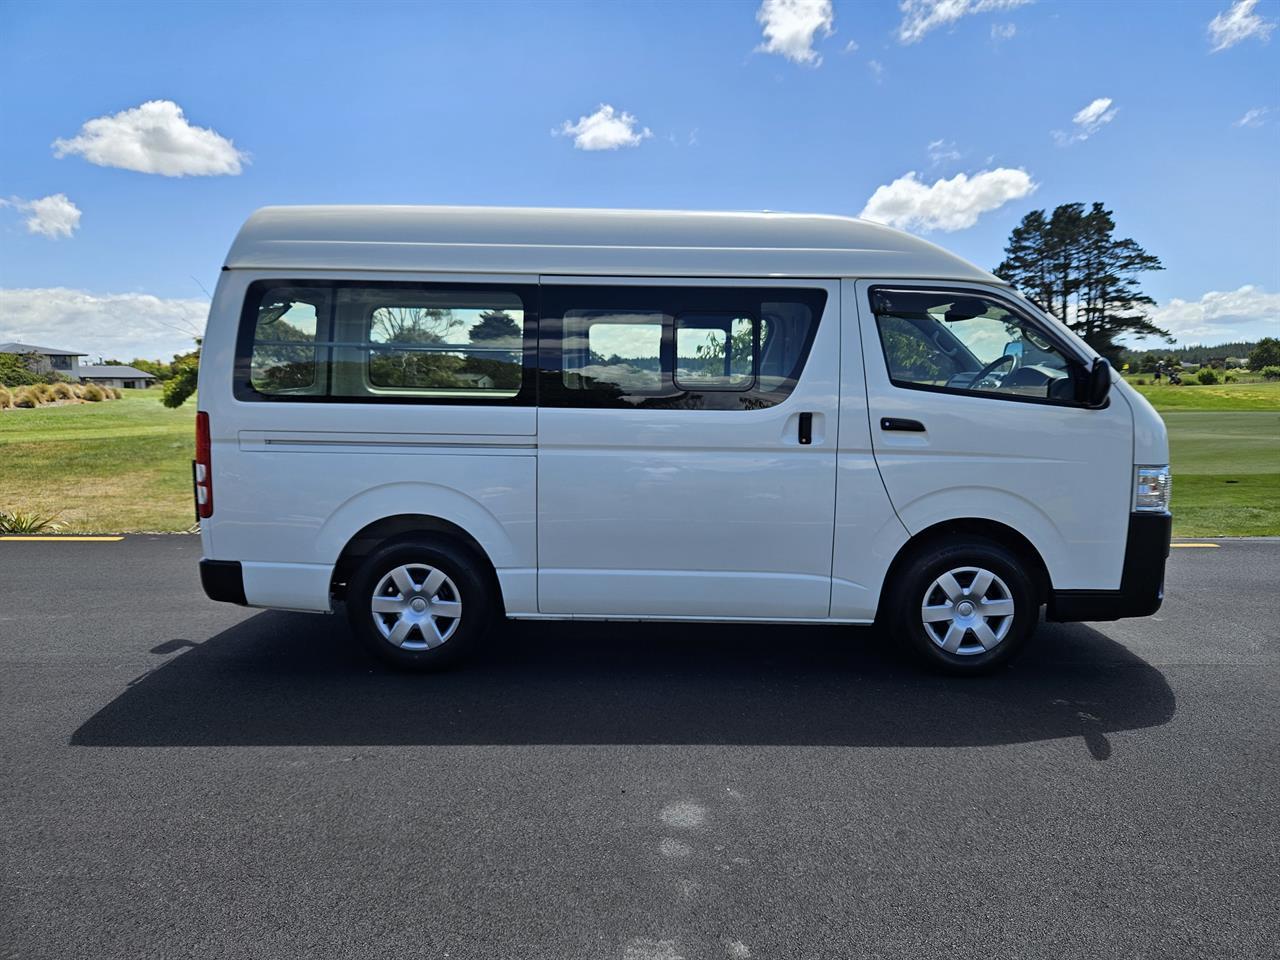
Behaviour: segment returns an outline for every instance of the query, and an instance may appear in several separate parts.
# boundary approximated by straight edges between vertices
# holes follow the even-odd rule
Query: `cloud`
[[[1016,34],[1017,30],[1016,24],[1012,23],[1006,23],[1002,24],[993,24],[991,28],[991,36],[992,40],[998,43],[1003,41],[1012,39]]]
[[[854,40],[849,40],[843,48],[842,52],[846,54],[851,54],[856,52],[859,48],[858,43]]]
[[[955,161],[961,159],[961,153],[957,150],[954,142],[939,139],[930,142],[927,146],[928,154],[932,164],[936,166],[949,161]]]
[[[56,158],[77,155],[96,165],[172,177],[193,176],[238,175],[249,158],[229,140],[212,130],[190,125],[178,104],[167,100],[154,100],[109,116],[98,117],[85,122],[75,137],[55,140],[53,146]]]
[[[0,289],[0,341],[14,340],[82,351],[95,359],[100,356],[128,361],[136,357],[168,359],[173,354],[193,349],[193,336],[203,331],[209,307],[208,301],[197,299],[164,299],[140,293],[100,294],[65,288],[21,289]]]
[[[65,194],[60,193],[29,201],[25,201],[16,197],[0,201],[0,207],[12,207],[28,215],[25,221],[25,225],[29,233],[42,235],[48,238],[69,237],[78,229],[82,213]]]
[[[779,54],[796,63],[807,64],[815,67],[821,64],[822,58],[813,48],[814,37],[820,32],[824,37],[832,35],[834,18],[831,0],[762,0],[755,19],[762,25],[765,42],[756,47],[757,51]]]
[[[1095,99],[1075,114],[1072,119],[1075,129],[1070,133],[1059,130],[1053,131],[1053,137],[1060,147],[1086,140],[1103,126],[1111,122],[1118,113],[1118,108],[1113,107],[1113,99],[1104,97]]]
[[[1276,25],[1275,21],[1266,19],[1253,12],[1258,0],[1236,0],[1227,11],[1218,13],[1209,23],[1207,29],[1211,45],[1211,52],[1216,53],[1227,49],[1251,37],[1255,37],[1264,42],[1268,40]]]
[[[1233,126],[1238,127],[1256,128],[1264,125],[1267,116],[1271,111],[1270,107],[1251,108],[1238,120],[1233,123]]]
[[[920,41],[929,32],[939,27],[950,25],[966,16],[1000,10],[1008,10],[1025,5],[1032,0],[903,0],[898,7],[904,16],[897,30],[897,38],[901,44],[912,44]]]
[[[999,168],[978,172],[971,177],[961,172],[949,180],[940,179],[930,186],[919,180],[914,170],[887,185],[878,186],[860,214],[862,218],[905,229],[955,231],[974,226],[981,214],[995,209],[1012,200],[1029,195],[1038,187],[1025,170],[1011,168]]]
[[[580,117],[576,123],[566,120],[559,129],[552,131],[554,135],[573,136],[575,148],[588,151],[615,150],[621,147],[637,147],[643,140],[654,136],[649,128],[636,129],[637,119],[626,111],[618,112],[610,105],[602,103],[594,114]]]
[[[1183,342],[1226,341],[1280,335],[1280,293],[1269,293],[1254,285],[1245,285],[1233,291],[1211,291],[1202,295],[1199,300],[1191,301],[1175,298],[1152,312],[1151,319]]]
[[[882,84],[885,69],[882,63],[878,60],[873,59],[868,62],[868,68],[871,73],[873,78],[877,84]]]

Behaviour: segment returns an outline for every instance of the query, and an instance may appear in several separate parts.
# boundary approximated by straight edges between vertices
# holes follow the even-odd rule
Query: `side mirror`
[[[1094,362],[1088,374],[1085,399],[1086,405],[1092,408],[1099,408],[1105,405],[1111,388],[1112,380],[1110,363],[1104,358],[1098,357]]]

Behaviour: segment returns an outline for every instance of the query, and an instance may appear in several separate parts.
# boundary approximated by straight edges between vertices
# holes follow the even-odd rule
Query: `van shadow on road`
[[[1043,625],[1030,650],[1008,672],[980,679],[952,679],[916,672],[869,629],[740,625],[514,623],[497,634],[483,655],[450,672],[424,675],[397,673],[370,660],[347,635],[342,617],[264,611],[203,642],[170,639],[152,650],[160,662],[74,732],[71,743],[88,746],[638,744],[973,746],[1081,737],[1097,760],[1109,756],[1107,733],[1165,724],[1175,713],[1174,695],[1160,671],[1087,625]]]

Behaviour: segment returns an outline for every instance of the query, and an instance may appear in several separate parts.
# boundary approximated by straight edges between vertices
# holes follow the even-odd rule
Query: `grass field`
[[[0,412],[0,509],[57,514],[76,532],[183,531],[193,525],[190,476],[193,437],[194,401],[175,411],[161,406],[158,391],[126,391],[123,401]],[[1175,536],[1241,536],[1280,535],[1280,382],[1201,386],[1137,386],[1161,412],[1169,428],[1174,486]]]
[[[58,515],[72,532],[184,531],[194,523],[190,468],[194,438],[194,400],[174,411],[161,406],[159,390],[128,391],[117,401],[64,406],[0,411],[0,509]]]

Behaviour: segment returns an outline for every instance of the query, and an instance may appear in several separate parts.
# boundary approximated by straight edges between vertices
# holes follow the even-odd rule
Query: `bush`
[[[50,386],[50,389],[53,399],[60,400],[69,400],[74,398],[74,395],[69,384],[62,382]]]
[[[32,372],[28,366],[26,358],[12,354],[0,354],[0,384],[9,387],[17,387],[34,384],[40,382],[41,378]]]
[[[1238,382],[1239,378],[1235,373],[1229,372],[1224,375],[1224,382],[1229,383],[1234,383]]]
[[[1265,380],[1280,380],[1280,365],[1269,365],[1262,367],[1260,372]]]
[[[1210,367],[1204,367],[1196,373],[1196,378],[1199,383],[1205,385],[1212,385],[1220,383],[1220,379],[1216,371]]]
[[[80,384],[73,384],[71,387],[72,394],[77,399],[83,399],[84,390],[84,386]]]
[[[34,395],[30,386],[26,386],[18,389],[13,395],[13,406],[23,408],[33,408],[39,405],[40,402],[38,396]]]
[[[13,397],[10,391],[4,386],[0,384],[0,409],[4,409],[12,406]]]
[[[0,511],[0,535],[13,535],[56,532],[65,525],[55,517],[28,513]]]
[[[123,392],[121,388],[114,387],[110,389],[114,399],[123,399]]]
[[[90,384],[85,387],[82,395],[84,400],[91,402],[101,402],[104,398],[103,390],[98,386],[94,384]]]
[[[1145,378],[1136,378],[1136,385],[1146,385],[1147,381]]]

